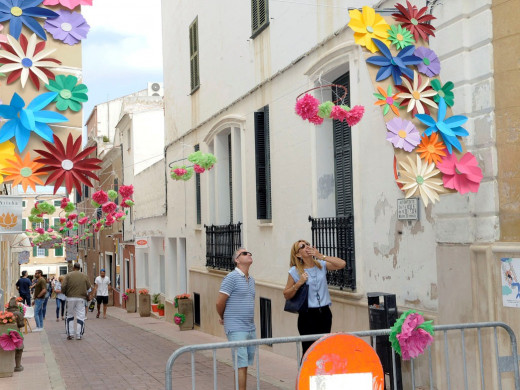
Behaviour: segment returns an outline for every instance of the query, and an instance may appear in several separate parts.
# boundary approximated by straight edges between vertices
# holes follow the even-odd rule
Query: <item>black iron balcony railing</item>
[[[237,224],[219,225],[204,225],[206,232],[206,267],[225,270],[233,270],[235,265],[232,259],[233,254],[241,245],[241,224],[239,221]]]
[[[313,218],[309,216],[309,221],[311,222],[312,240],[312,244],[324,255],[338,257],[346,261],[346,266],[343,270],[335,271],[329,271],[327,274],[328,285],[346,289],[356,290],[355,263],[354,228],[354,219],[352,215],[344,217],[326,218]]]

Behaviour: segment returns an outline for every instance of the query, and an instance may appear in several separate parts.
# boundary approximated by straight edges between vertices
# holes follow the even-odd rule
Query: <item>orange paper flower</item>
[[[441,161],[441,157],[445,157],[446,155],[445,151],[446,147],[444,143],[438,139],[438,133],[433,133],[429,138],[426,134],[422,136],[422,140],[420,144],[416,150],[420,155],[421,158],[426,160],[430,165],[433,161],[436,165]]]
[[[21,184],[25,194],[29,185],[36,193],[36,184],[41,185],[45,183],[38,177],[46,174],[43,172],[36,173],[37,170],[45,165],[36,161],[39,159],[31,160],[30,153],[27,153],[23,159],[17,154],[14,156],[16,160],[7,160],[8,166],[3,171],[8,175],[3,179],[6,181],[12,181],[12,185],[15,186]]]

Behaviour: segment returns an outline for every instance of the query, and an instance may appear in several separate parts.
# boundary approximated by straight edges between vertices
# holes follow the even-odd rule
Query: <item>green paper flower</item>
[[[91,205],[96,208],[99,208],[101,205],[93,200],[91,200]]]
[[[49,84],[45,85],[48,90],[58,93],[54,101],[58,110],[63,111],[69,109],[76,112],[80,111],[82,108],[82,103],[87,102],[88,98],[87,94],[88,90],[87,86],[83,84],[77,84],[78,80],[77,77],[70,75],[66,76],[62,75],[58,75],[55,80],[50,80]]]
[[[64,209],[65,211],[70,213],[71,212],[76,209],[74,204],[75,203],[69,202]]]
[[[109,190],[107,193],[110,200],[114,200],[118,197],[118,193],[117,192],[113,190]]]
[[[396,48],[400,50],[407,46],[413,45],[415,44],[415,40],[411,32],[405,28],[400,25],[392,25],[388,31],[389,35],[388,39]]]
[[[442,87],[439,79],[431,79],[430,83],[432,87],[438,93],[433,98],[435,102],[439,103],[441,98],[443,98],[448,106],[452,107],[454,103],[454,94],[451,90],[454,88],[454,84],[450,81],[446,82]]]
[[[318,116],[325,119],[330,118],[331,113],[334,106],[334,105],[331,101],[327,101],[325,102],[320,104],[318,108]]]

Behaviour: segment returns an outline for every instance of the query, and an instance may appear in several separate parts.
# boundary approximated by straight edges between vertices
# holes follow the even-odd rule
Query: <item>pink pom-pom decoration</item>
[[[44,234],[45,232],[46,231],[42,228],[36,228],[35,231],[39,234]]]
[[[76,219],[77,218],[77,214],[73,213],[71,214],[69,214],[68,219],[72,221]]]
[[[323,122],[325,120],[321,117],[317,115],[316,115],[313,117],[308,119],[308,121],[316,125],[321,125]]]
[[[417,328],[424,322],[423,316],[417,313],[411,313],[405,320],[402,326],[401,333],[396,336],[399,342],[401,349],[401,355],[404,360],[410,360],[411,358],[415,358],[422,354],[427,347],[433,343],[433,336],[425,330],[421,328]]]
[[[119,193],[122,197],[123,198],[128,198],[132,196],[134,191],[133,185],[122,185],[119,189]]]
[[[195,172],[200,174],[204,172],[205,172],[205,168],[202,167],[197,164],[194,164],[193,168]]]
[[[63,209],[68,205],[69,201],[67,198],[63,198],[61,201],[60,207]]]
[[[82,225],[86,224],[88,221],[88,217],[82,217],[84,218],[80,218],[78,221],[79,224]]]
[[[174,169],[173,172],[176,176],[182,176],[186,174],[187,172],[187,170],[182,168],[176,168],[178,169]]]
[[[331,119],[338,120],[343,122],[347,120],[347,118],[348,112],[344,109],[339,106],[334,106],[331,112],[331,116],[330,114]]]
[[[347,112],[346,120],[349,126],[353,126],[360,122],[363,117],[364,113],[364,107],[360,105],[355,105],[351,110]]]
[[[102,190],[100,190],[92,194],[92,198],[95,202],[99,204],[103,204],[107,202],[108,200],[108,194]]]
[[[64,224],[67,220],[66,218],[62,217],[60,217],[59,222],[60,220],[60,224]]]
[[[174,317],[174,320],[175,324],[180,325],[182,320],[180,317]]]
[[[102,211],[105,213],[109,214],[115,211],[117,207],[117,205],[113,202],[108,202],[102,205]]]
[[[309,94],[305,94],[303,97],[297,100],[295,108],[296,113],[305,120],[312,118],[317,116],[318,111],[318,107],[320,103],[318,99]]]

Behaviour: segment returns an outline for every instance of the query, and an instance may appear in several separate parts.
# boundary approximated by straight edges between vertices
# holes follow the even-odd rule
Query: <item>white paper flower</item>
[[[414,70],[413,86],[405,76],[401,77],[403,85],[399,88],[400,92],[399,96],[404,101],[400,104],[406,103],[406,100],[409,99],[407,108],[407,112],[412,112],[414,116],[416,113],[423,114],[427,111],[424,105],[425,104],[435,108],[438,107],[432,98],[433,96],[437,95],[437,91],[433,90],[432,87],[428,88],[430,79],[424,76],[424,81],[422,81],[418,73]]]

